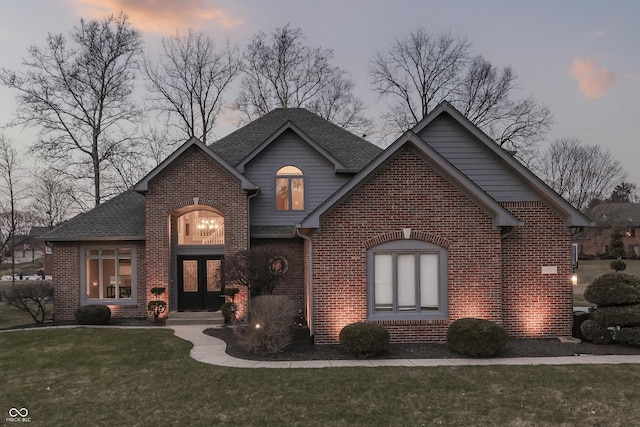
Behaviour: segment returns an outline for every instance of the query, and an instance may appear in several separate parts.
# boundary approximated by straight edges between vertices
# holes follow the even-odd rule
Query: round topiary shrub
[[[610,268],[617,272],[620,271],[622,271],[626,269],[626,264],[623,260],[619,259],[617,259],[610,262]]]
[[[636,304],[632,305],[599,307],[592,311],[590,319],[605,327],[623,327],[640,326],[640,304]]]
[[[357,322],[348,325],[343,328],[339,335],[339,341],[343,348],[349,353],[354,355],[359,358],[366,358],[374,356],[386,350],[390,341],[390,335],[387,329],[383,326],[375,323],[361,322]]]
[[[590,319],[583,322],[580,328],[583,335],[587,340],[592,341],[596,344],[611,344],[614,340],[614,334],[612,330]]]
[[[108,306],[104,305],[86,305],[88,306],[83,306],[76,310],[74,314],[77,323],[83,325],[104,325],[108,324],[111,316],[111,312]]]
[[[454,321],[450,326],[447,333],[447,341],[449,345],[454,351],[467,355],[475,357],[489,357],[494,356],[500,353],[505,349],[508,342],[508,336],[505,329],[493,322],[484,319],[468,318],[464,318]]]
[[[628,328],[622,328],[617,332],[615,337],[616,341],[626,344],[634,346],[640,346],[640,327],[630,327]]]
[[[607,273],[595,279],[592,283],[588,285],[584,293],[585,299],[599,307],[618,305],[636,304],[640,303],[640,279],[636,276],[620,273]]]

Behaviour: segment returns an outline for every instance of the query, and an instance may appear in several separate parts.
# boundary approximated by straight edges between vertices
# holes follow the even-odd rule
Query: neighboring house
[[[608,257],[612,231],[617,230],[622,233],[625,253],[625,257],[634,259],[640,257],[640,203],[605,202],[601,202],[585,211],[585,215],[593,221],[592,225],[588,227],[574,237],[574,243],[578,244],[579,252],[582,256],[595,257]]]
[[[572,319],[571,254],[571,228],[586,226],[589,220],[486,136],[446,101],[384,151],[304,109],[277,109],[207,147],[193,137],[144,178],[134,188],[65,223],[44,237],[54,248],[55,319],[71,319],[78,305],[107,303],[115,316],[147,316],[146,305],[152,287],[165,286],[169,310],[213,310],[223,303],[221,269],[225,256],[250,247],[267,246],[288,264],[285,282],[275,292],[291,296],[305,317],[316,343],[336,343],[342,326],[359,321],[379,322],[389,329],[393,341],[444,341],[449,323],[463,317],[479,317],[498,322],[514,337],[550,337],[571,335]]]
[[[50,230],[48,227],[32,227],[27,235],[16,235],[12,253],[16,263],[34,262],[36,260],[44,259],[46,249],[43,241],[38,238]]]

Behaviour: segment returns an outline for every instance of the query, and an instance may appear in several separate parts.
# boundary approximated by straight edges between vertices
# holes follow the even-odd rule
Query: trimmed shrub
[[[363,359],[374,356],[386,350],[390,341],[390,335],[387,329],[383,326],[376,323],[358,322],[347,325],[343,328],[339,335],[339,341],[343,348],[349,353]]]
[[[601,307],[593,310],[590,318],[594,321],[605,327],[619,327],[640,326],[640,304],[635,304],[633,305]]]
[[[584,293],[584,297],[590,302],[600,307],[619,305],[637,304],[640,303],[640,279],[636,276],[620,273],[607,273],[595,279],[592,283],[588,285]]]
[[[108,324],[111,316],[111,312],[108,306],[104,305],[86,305],[88,306],[83,306],[76,310],[74,314],[77,323],[83,325],[104,325]]]
[[[248,305],[248,315],[249,321],[242,323],[234,330],[239,344],[249,351],[256,353],[275,353],[283,350],[291,341],[293,337],[293,328],[295,324],[296,308],[295,303],[289,297],[280,295],[263,295],[253,298]]]
[[[582,340],[586,339],[585,338],[580,329],[583,322],[587,320],[589,315],[587,313],[573,312],[573,318],[572,337]]]
[[[626,263],[620,259],[617,259],[610,262],[610,268],[615,271],[617,272],[622,271],[626,269]]]
[[[226,302],[221,306],[221,310],[225,323],[226,324],[230,323],[235,319],[237,310],[237,306],[235,303],[231,302]]]
[[[581,331],[586,340],[592,341],[596,344],[611,344],[614,340],[614,332],[606,327],[590,319],[585,321],[581,325]]]
[[[467,355],[475,357],[489,357],[494,356],[500,353],[505,349],[508,342],[508,336],[505,329],[493,322],[484,319],[468,318],[463,318],[453,322],[450,326],[447,333],[447,339],[449,346],[455,351]]]
[[[616,341],[626,344],[634,346],[640,346],[640,327],[630,327],[628,328],[623,328],[618,331],[615,336]]]

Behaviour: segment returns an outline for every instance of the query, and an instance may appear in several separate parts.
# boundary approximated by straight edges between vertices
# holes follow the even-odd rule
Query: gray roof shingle
[[[359,171],[379,154],[383,149],[363,139],[303,108],[278,108],[261,117],[221,139],[209,145],[212,150],[226,160],[229,164],[236,166],[255,149],[289,121],[293,123],[316,143],[348,168],[355,171]]]
[[[602,202],[585,211],[585,215],[589,217],[594,222],[596,227],[640,227],[640,203],[609,202]]]
[[[132,190],[128,190],[85,213],[80,214],[40,237],[44,241],[81,241],[104,240],[145,240],[145,199],[143,195]]]

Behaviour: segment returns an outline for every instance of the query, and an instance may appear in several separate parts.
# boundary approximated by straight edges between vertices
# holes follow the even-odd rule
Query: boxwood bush
[[[508,342],[508,336],[505,330],[500,326],[493,322],[484,319],[468,318],[463,318],[455,321],[450,325],[447,334],[447,341],[449,345],[454,351],[467,355],[475,357],[489,357],[494,356],[500,353],[505,349]]]
[[[620,305],[636,304],[640,303],[640,278],[623,273],[606,273],[594,280],[587,287],[584,294],[586,300],[600,307]]]
[[[616,334],[616,341],[626,344],[634,346],[640,346],[640,327],[629,327],[627,328],[623,328],[619,330]]]
[[[620,326],[618,327],[640,326],[640,304],[633,304],[635,305],[615,306],[607,306],[594,309],[591,313],[591,319],[605,327]]]
[[[593,342],[596,344],[609,344],[613,343],[614,339],[614,334],[613,330],[608,328],[593,320],[589,319],[582,323],[580,328],[583,335],[585,339]]]
[[[361,322],[357,322],[348,325],[343,328],[339,335],[339,341],[343,348],[349,353],[354,355],[359,358],[366,358],[374,356],[386,350],[390,341],[390,335],[387,329],[383,326],[376,323]]]
[[[111,312],[108,306],[104,305],[89,305],[85,306],[82,306],[74,312],[75,319],[78,324],[85,325],[104,325],[108,324],[111,316]]]

